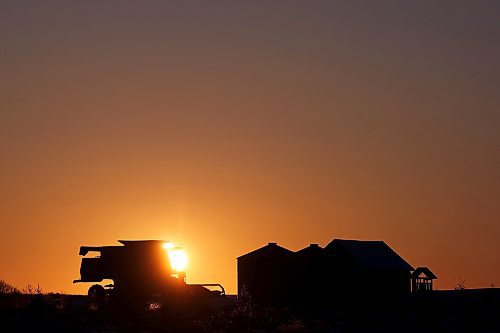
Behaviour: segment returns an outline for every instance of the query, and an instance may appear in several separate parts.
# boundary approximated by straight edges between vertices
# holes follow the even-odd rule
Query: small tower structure
[[[433,280],[437,279],[437,277],[429,268],[425,267],[418,267],[411,273],[412,289],[412,293],[424,293],[429,292],[433,290]]]

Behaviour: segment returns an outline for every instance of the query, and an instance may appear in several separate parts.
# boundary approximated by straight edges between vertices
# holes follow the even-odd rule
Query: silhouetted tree
[[[19,293],[19,290],[13,286],[7,283],[3,280],[0,280],[0,295],[14,294]]]
[[[36,287],[34,287],[30,284],[28,284],[22,291],[23,294],[32,295],[37,294],[35,295],[39,295],[42,294],[42,290],[43,291],[39,284],[38,283]]]

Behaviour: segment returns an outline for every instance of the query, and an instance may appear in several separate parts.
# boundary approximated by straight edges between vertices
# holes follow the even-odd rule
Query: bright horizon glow
[[[183,272],[186,270],[188,258],[185,252],[182,248],[178,247],[174,248],[172,248],[167,250],[172,270],[176,272]]]

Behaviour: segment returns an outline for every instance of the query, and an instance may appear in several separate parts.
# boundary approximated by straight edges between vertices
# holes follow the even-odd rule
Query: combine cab
[[[171,242],[152,240],[142,241],[119,241],[122,246],[105,246],[99,247],[81,246],[79,254],[83,256],[80,271],[81,279],[72,281],[76,283],[85,282],[101,282],[105,279],[111,279],[113,284],[105,286],[96,283],[90,287],[88,293],[92,300],[103,301],[108,299],[117,301],[122,304],[143,304],[151,299],[159,300],[163,304],[184,304],[194,301],[211,298],[225,294],[224,288],[219,284],[186,284],[185,277],[185,270],[187,258],[181,247],[175,247]],[[211,291],[206,287],[218,287],[221,291]],[[98,254],[93,257],[86,257],[90,252]]]

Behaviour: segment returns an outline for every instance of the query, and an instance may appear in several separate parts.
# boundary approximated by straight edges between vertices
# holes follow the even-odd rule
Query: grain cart
[[[141,304],[152,299],[160,299],[162,304],[184,304],[195,301],[225,294],[224,288],[219,284],[187,284],[185,271],[187,260],[186,255],[182,248],[174,246],[171,242],[155,240],[141,240],[133,241],[119,240],[122,245],[114,246],[84,246],[80,247],[79,255],[83,256],[80,269],[81,278],[73,281],[74,283],[89,282],[101,282],[105,279],[111,279],[114,283],[109,285],[94,284],[89,288],[88,293],[92,300],[103,301],[107,299],[129,304]],[[219,287],[219,291],[211,291],[206,287]],[[98,254],[93,257],[86,257],[90,252]]]

